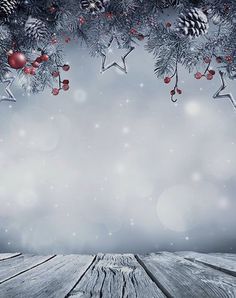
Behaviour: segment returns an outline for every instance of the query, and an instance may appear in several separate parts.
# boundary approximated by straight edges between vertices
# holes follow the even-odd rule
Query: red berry
[[[30,74],[31,70],[31,68],[29,67],[25,67],[23,70],[25,74]]]
[[[44,54],[40,57],[42,61],[47,62],[49,60],[49,56],[45,54]]]
[[[137,34],[137,30],[133,28],[130,30],[130,32],[132,35],[136,35]]]
[[[35,60],[32,64],[32,65],[34,68],[38,68],[40,64],[36,61]]]
[[[36,73],[36,69],[33,67],[30,68],[30,73],[31,75],[35,75]]]
[[[62,83],[65,85],[68,85],[69,84],[69,80],[65,79],[65,81],[64,79]]]
[[[209,70],[209,73],[213,75],[214,76],[216,72],[213,70]]]
[[[178,94],[182,94],[182,90],[177,88],[177,92]]]
[[[169,28],[173,25],[169,22],[167,22],[166,25],[167,28]]]
[[[79,24],[81,25],[85,24],[86,21],[85,20],[83,17],[79,17]]]
[[[54,71],[52,74],[53,77],[55,78],[59,76],[59,71]]]
[[[232,56],[229,55],[225,57],[225,58],[227,62],[232,63],[233,59]]]
[[[62,65],[64,66],[62,67],[64,71],[69,71],[70,70],[70,66],[68,64],[64,64],[66,65]]]
[[[169,84],[171,82],[171,78],[169,77],[165,77],[164,79],[164,83]]]
[[[140,41],[144,40],[145,36],[143,34],[139,33],[137,37],[139,41]]]
[[[65,91],[69,90],[69,85],[68,84],[64,84],[62,87],[63,90]]]
[[[38,63],[42,63],[42,59],[41,56],[39,57],[37,57],[35,61]]]
[[[171,90],[170,94],[173,96],[176,94],[175,90]]]
[[[198,71],[195,75],[195,78],[199,80],[200,79],[202,78],[202,74],[199,72]]]
[[[53,96],[54,94],[55,96],[59,94],[59,89],[57,88],[53,88],[52,92]]]
[[[213,75],[210,73],[208,73],[206,77],[207,77],[207,80],[212,80],[213,79]]]

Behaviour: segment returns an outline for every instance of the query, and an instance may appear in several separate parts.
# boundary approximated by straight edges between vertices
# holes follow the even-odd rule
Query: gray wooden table
[[[123,254],[125,255],[111,254],[85,255],[51,255],[47,256],[25,255],[20,253],[10,254],[0,254],[0,298],[7,298],[15,297],[20,298],[46,298],[75,297],[119,298],[124,297],[131,298],[135,297],[144,298],[161,298],[165,297],[188,298],[194,297],[199,298],[236,297],[236,254],[204,254],[192,252],[182,252],[174,253],[162,252],[157,254],[143,255]]]

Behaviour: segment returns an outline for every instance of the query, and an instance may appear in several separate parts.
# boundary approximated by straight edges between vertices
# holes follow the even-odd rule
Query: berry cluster
[[[39,56],[38,56],[31,64],[30,66],[25,66],[23,70],[24,73],[28,75],[35,75],[37,70],[40,66],[41,63],[46,62],[49,60],[49,56],[47,54],[43,54]]]
[[[70,66],[68,64],[64,64],[63,66],[58,65],[57,68],[57,70],[53,71],[52,74],[53,78],[58,78],[58,87],[53,88],[52,90],[52,94],[56,96],[60,93],[60,90],[68,91],[69,89],[69,80],[67,79],[62,80],[61,77],[60,68],[64,71],[66,72],[70,70]]]

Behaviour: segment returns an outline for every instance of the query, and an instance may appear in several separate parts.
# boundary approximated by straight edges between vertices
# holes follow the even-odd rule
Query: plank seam
[[[65,297],[66,298],[68,298],[71,294],[73,291],[78,285],[85,275],[93,265],[96,261],[98,257],[95,255],[93,259],[82,275],[80,277],[76,283],[73,287]]]
[[[218,271],[220,271],[229,275],[232,276],[236,277],[236,272],[232,271],[228,269],[224,268],[211,264],[205,262],[200,260],[195,260],[197,259],[185,257],[185,259],[194,263],[197,263],[202,264],[213,269],[214,269]]]
[[[134,256],[137,261],[145,271],[149,277],[163,293],[167,298],[174,298],[174,296],[172,296],[169,292],[158,280],[146,266],[144,262],[136,255],[134,255]]]
[[[57,256],[55,255],[53,255],[53,256],[49,258],[44,261],[33,266],[18,273],[10,277],[5,279],[5,280],[0,281],[0,284],[2,284],[22,274],[35,268],[49,261],[55,257]]]
[[[0,262],[3,261],[7,260],[18,257],[19,256],[23,254],[21,253],[19,253],[5,258],[4,259],[0,259]]]

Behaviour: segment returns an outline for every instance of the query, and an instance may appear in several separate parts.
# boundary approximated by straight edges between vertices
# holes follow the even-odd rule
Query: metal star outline
[[[5,83],[7,84],[5,88],[5,92],[7,96],[3,95],[4,96],[0,96],[0,102],[5,101],[16,102],[16,99],[11,90],[12,89],[10,89],[15,79],[14,77],[8,77],[10,78],[6,78],[2,80],[1,81],[0,83],[5,84]]]
[[[125,55],[121,56],[122,65],[121,65],[116,62],[115,61],[107,65],[106,66],[107,54],[103,52],[101,52],[102,60],[101,73],[103,73],[113,67],[115,67],[120,70],[126,74],[127,74],[127,70],[126,59],[129,55],[135,48],[136,47],[130,46],[129,46]],[[114,41],[115,40],[118,46],[118,49],[122,49],[122,47],[117,37],[112,36],[107,46],[107,49],[109,49]]]
[[[231,102],[235,109],[236,109],[236,101],[232,94],[230,93],[226,93],[222,94],[222,90],[223,92],[227,87],[227,85],[225,81],[225,77],[226,73],[222,71],[219,71],[220,76],[222,85],[221,86],[218,91],[214,94],[213,98],[215,99],[219,99],[228,98]],[[235,79],[236,77],[236,76],[231,76],[232,79]]]

